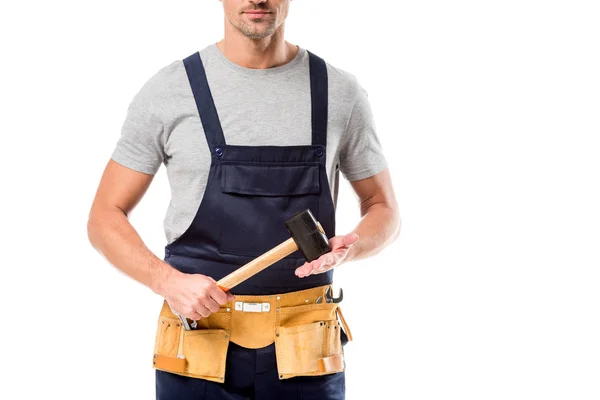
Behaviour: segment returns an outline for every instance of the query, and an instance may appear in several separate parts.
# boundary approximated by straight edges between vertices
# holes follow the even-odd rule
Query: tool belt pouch
[[[342,344],[347,340],[353,340],[338,303],[316,303],[317,298],[324,298],[327,285],[316,288],[278,295],[254,296],[236,296],[236,305],[227,303],[220,311],[200,320],[196,329],[186,331],[179,320],[165,300],[158,319],[153,365],[157,369],[185,376],[205,379],[216,382],[224,382],[227,353],[230,341],[247,348],[261,348],[275,343],[278,374],[280,379],[302,376],[325,375],[343,371],[345,367]],[[255,311],[260,304],[260,312],[246,312],[245,307]]]
[[[275,331],[275,342],[278,372],[280,380],[298,376],[313,376],[324,375],[344,371],[345,367],[342,343],[342,324],[348,340],[352,339],[343,316],[338,322],[340,311],[339,304],[333,303],[321,303],[287,307],[281,307],[278,312],[278,320]]]
[[[190,330],[185,330],[180,320],[170,309],[166,300],[159,315],[155,341],[155,347],[153,361],[153,368],[185,376],[204,379],[216,382],[224,382],[227,349],[229,345],[230,319],[230,313],[224,309],[198,321],[198,329]]]

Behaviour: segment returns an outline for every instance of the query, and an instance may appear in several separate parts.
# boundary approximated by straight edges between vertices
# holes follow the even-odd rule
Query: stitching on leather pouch
[[[172,335],[176,334],[178,337],[174,342],[175,346],[173,347],[177,348],[179,344],[179,330],[183,328],[176,325],[179,324],[179,320],[168,317],[159,316],[157,330],[157,336],[155,339],[155,348],[154,353],[165,356],[171,356],[167,354],[167,349],[165,349],[166,341],[166,334],[168,326],[172,324],[175,331],[175,333],[169,333]]]
[[[305,324],[288,327],[281,327],[285,334],[296,334],[308,331],[315,330],[313,329],[319,325],[322,326],[326,323],[323,321],[318,321],[320,322],[316,322]]]
[[[328,322],[325,322],[323,326],[323,330],[322,335],[323,336],[322,341],[322,346],[321,353],[323,357],[326,357],[328,353],[327,350],[329,346],[329,326]]]
[[[289,313],[301,311],[324,310],[333,310],[337,308],[337,305],[333,303],[318,303],[314,304],[304,304],[293,306],[281,307],[281,313]]]
[[[193,376],[219,378],[224,375],[226,364],[226,358],[227,348],[230,340],[229,335],[225,329],[216,329],[206,329],[185,331],[184,337],[184,341],[191,338],[206,335],[215,335],[216,337],[218,347],[216,350],[221,354],[223,354],[222,360],[217,369],[219,374],[218,376],[206,375],[197,374],[189,370],[189,363],[185,372]],[[183,354],[189,359],[190,354]],[[188,342],[187,346],[193,346]],[[227,337],[223,336],[227,333]]]
[[[285,327],[280,327],[278,331],[287,336],[286,341],[295,340],[299,340],[296,335],[317,329],[321,329],[321,338],[322,342],[321,349],[321,357],[327,357],[335,355],[338,355],[338,353],[333,354],[335,342],[335,333],[332,337],[333,342],[330,344],[330,334],[329,330],[337,324],[334,320],[329,321],[320,321],[299,326]],[[315,376],[328,374],[345,370],[343,368],[339,370],[323,372],[319,371],[311,371],[285,372],[279,374],[287,377],[296,376]],[[280,363],[285,362],[289,364],[292,352],[286,352],[285,349],[276,346],[276,354],[278,361],[278,368]],[[282,329],[286,332],[281,332]],[[330,352],[330,346],[332,351]]]

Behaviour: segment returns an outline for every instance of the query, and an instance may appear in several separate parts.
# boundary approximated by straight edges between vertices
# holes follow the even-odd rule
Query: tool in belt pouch
[[[196,329],[186,329],[187,321],[173,312],[165,300],[160,312],[156,334],[153,364],[154,368],[186,376],[220,382],[224,382],[227,350],[230,341],[247,348],[262,348],[275,342],[278,373],[280,379],[305,375],[323,375],[343,371],[344,365],[341,332],[341,327],[350,341],[352,337],[337,301],[331,297],[331,284],[300,291],[271,295],[236,295],[235,300],[222,306],[219,311],[197,321]],[[308,209],[297,214],[285,223],[293,237],[217,282],[222,289],[228,290],[284,257],[299,249],[309,262],[330,250],[325,234]],[[315,230],[306,230],[313,225]]]

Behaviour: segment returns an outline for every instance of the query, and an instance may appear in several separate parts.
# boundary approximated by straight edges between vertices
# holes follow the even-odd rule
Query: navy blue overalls
[[[309,208],[329,238],[335,235],[335,212],[326,172],[326,153],[328,98],[328,82],[326,64],[321,58],[309,52],[311,103],[312,144],[292,146],[254,146],[232,145],[226,143],[199,52],[196,52],[183,60],[211,154],[211,164],[205,193],[191,225],[179,238],[165,247],[165,261],[182,272],[206,275],[218,280],[291,237],[284,222],[298,212]],[[232,342],[228,347],[225,382],[217,383],[156,370],[157,400],[178,399],[215,400],[228,399],[313,399],[317,400],[343,399],[345,389],[344,372],[321,376],[299,377],[283,380],[278,380],[274,343],[262,349],[246,349]],[[296,277],[294,270],[306,261],[298,250],[232,289],[233,294],[259,295],[291,292],[332,283],[333,271],[301,278]]]

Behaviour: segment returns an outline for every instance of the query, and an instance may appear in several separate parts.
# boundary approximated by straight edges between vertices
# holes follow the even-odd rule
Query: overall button
[[[216,155],[220,157],[221,155],[222,157],[223,152],[222,148],[218,147],[216,147],[215,150]]]
[[[315,154],[318,156],[322,156],[323,154],[323,150],[322,148],[318,148],[315,150]]]
[[[165,250],[165,257],[169,257],[171,255],[170,250],[166,249]]]

